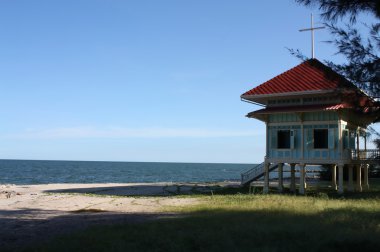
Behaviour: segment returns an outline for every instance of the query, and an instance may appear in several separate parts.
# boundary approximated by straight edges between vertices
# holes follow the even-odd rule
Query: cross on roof
[[[320,29],[324,29],[326,27],[314,27],[313,20],[313,14],[311,14],[311,28],[308,28],[299,30],[300,32],[307,31],[311,31],[311,36],[312,46],[311,50],[312,54],[312,58],[315,58],[314,47],[314,30]]]

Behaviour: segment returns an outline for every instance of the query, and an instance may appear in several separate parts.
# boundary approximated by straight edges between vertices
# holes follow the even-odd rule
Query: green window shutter
[[[307,129],[306,144],[306,145],[308,149],[312,149],[314,144],[313,133],[313,129]]]
[[[276,149],[277,147],[277,130],[272,129],[271,132],[271,147],[272,149]]]
[[[343,149],[347,149],[348,147],[348,132],[347,130],[343,130],[342,132],[343,144]]]
[[[355,137],[356,137],[355,131],[350,131],[349,134],[349,148],[351,149],[355,149],[355,139],[356,141]]]
[[[335,147],[335,129],[329,129],[328,132],[328,145],[329,149],[334,149]]]
[[[290,133],[290,148],[293,149],[295,148],[295,140],[296,130],[291,130]]]

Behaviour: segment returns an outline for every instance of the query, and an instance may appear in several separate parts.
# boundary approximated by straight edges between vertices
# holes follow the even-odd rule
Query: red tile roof
[[[310,59],[283,73],[246,92],[241,96],[256,95],[260,95],[284,93],[325,90],[332,90],[344,87],[356,88],[353,84],[327,66],[315,59]]]

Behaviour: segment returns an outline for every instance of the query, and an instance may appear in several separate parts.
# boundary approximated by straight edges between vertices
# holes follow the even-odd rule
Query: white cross
[[[312,46],[311,50],[312,54],[312,58],[316,57],[315,56],[314,49],[314,30],[320,29],[324,29],[326,27],[314,27],[313,20],[313,14],[311,14],[311,28],[308,28],[299,30],[300,32],[307,31],[311,31],[311,36]]]

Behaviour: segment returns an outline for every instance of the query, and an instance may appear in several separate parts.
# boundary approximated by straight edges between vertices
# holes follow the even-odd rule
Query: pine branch
[[[296,0],[297,3],[302,4],[306,6],[313,6],[318,5],[320,10],[323,12],[321,16],[327,21],[334,22],[347,16],[349,17],[351,23],[355,23],[358,14],[362,12],[368,12],[373,14],[380,19],[380,0]]]

